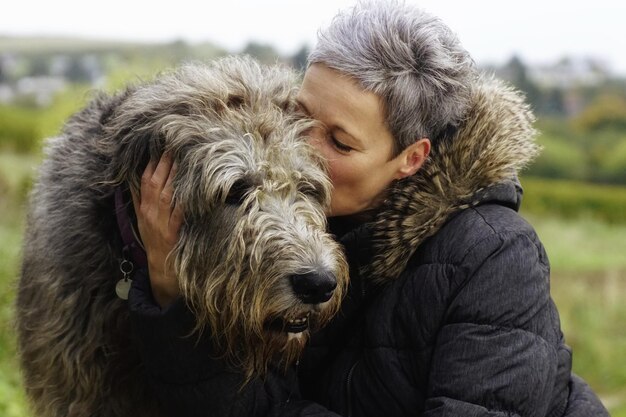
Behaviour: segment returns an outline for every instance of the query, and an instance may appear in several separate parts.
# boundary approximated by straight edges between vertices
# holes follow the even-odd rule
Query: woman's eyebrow
[[[348,136],[354,143],[356,146],[362,149],[364,146],[363,142],[357,137],[349,132],[344,128],[341,126],[335,126],[335,130],[337,130]]]

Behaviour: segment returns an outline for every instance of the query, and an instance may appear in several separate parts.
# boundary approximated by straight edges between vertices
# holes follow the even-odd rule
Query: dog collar
[[[124,260],[132,262],[135,267],[143,268],[147,268],[148,265],[146,253],[138,237],[135,232],[132,222],[127,210],[130,203],[125,205],[123,192],[121,186],[115,190],[115,213],[119,230],[123,243],[123,254]]]

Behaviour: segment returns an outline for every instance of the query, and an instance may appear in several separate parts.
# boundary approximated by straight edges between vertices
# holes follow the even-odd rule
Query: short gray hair
[[[317,44],[309,56],[309,64],[320,63],[352,77],[366,90],[374,93],[381,97],[388,127],[395,139],[395,153],[399,152],[422,137],[429,137],[434,146],[442,139],[451,135],[462,121],[470,105],[470,89],[478,74],[474,62],[457,37],[440,19],[418,8],[396,1],[373,1],[368,0],[357,3],[353,8],[339,13],[327,28],[319,31]]]

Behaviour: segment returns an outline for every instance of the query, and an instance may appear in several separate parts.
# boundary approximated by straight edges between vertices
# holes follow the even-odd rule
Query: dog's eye
[[[231,187],[227,195],[225,200],[225,204],[234,205],[239,205],[242,203],[249,188],[248,183],[244,179],[240,179],[235,181]]]

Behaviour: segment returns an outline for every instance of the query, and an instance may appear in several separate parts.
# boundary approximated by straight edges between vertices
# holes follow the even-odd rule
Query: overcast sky
[[[304,44],[314,45],[317,29],[327,24],[338,10],[354,4],[355,0],[218,0],[177,0],[169,2],[136,0],[102,0],[95,2],[84,0],[4,0],[0,15],[0,35],[68,35],[95,38],[152,41],[168,41],[182,39],[192,42],[211,41],[232,51],[238,51],[250,40],[273,44],[281,53],[292,54]],[[549,64],[566,55],[581,57],[589,56],[606,61],[614,71],[626,75],[626,0],[519,0],[406,0],[426,9],[442,18],[458,35],[463,43],[479,64],[502,63],[515,53],[530,64]]]

